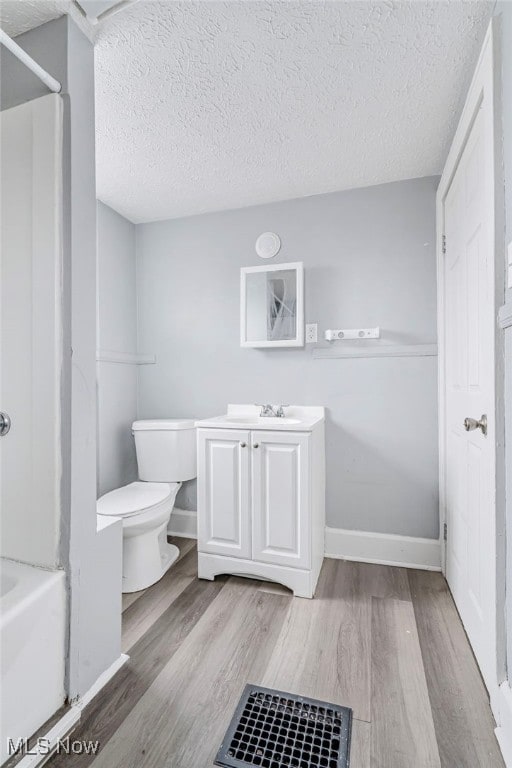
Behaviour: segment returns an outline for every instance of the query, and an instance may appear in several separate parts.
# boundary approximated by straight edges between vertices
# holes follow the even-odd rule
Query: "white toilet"
[[[97,502],[97,514],[104,516],[121,518],[123,527],[123,593],[135,592],[146,588],[158,581],[176,560],[179,555],[178,547],[167,543],[167,528],[177,493],[183,481],[196,478],[196,432],[193,420],[139,420],[133,423],[132,430],[135,440],[139,480],[103,495]]]

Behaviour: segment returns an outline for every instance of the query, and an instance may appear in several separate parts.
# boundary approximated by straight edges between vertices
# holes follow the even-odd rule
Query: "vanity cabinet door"
[[[289,432],[263,432],[251,431],[253,535],[252,559],[263,562],[307,569],[311,567],[310,464],[309,455],[310,439],[308,435]]]
[[[251,558],[250,501],[250,435],[248,431],[225,429],[198,429],[198,550],[202,552],[246,558]]]

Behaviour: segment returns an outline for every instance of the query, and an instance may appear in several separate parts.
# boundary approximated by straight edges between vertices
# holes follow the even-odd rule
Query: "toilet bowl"
[[[142,590],[159,580],[179,556],[179,548],[167,542],[167,528],[177,493],[182,483],[156,483],[134,482],[108,493],[97,501],[97,513],[103,516],[114,517],[122,520],[123,540],[123,572],[122,591],[126,593]]]
[[[132,429],[135,439],[140,480],[106,493],[97,502],[97,515],[122,520],[123,544],[123,566],[122,589],[123,593],[135,592],[146,588],[157,582],[179,557],[179,548],[167,542],[167,528],[178,491],[184,481],[196,477],[195,429],[193,420],[153,420],[133,422]]]

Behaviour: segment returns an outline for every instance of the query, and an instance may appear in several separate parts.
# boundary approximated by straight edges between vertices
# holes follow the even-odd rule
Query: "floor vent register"
[[[215,760],[215,764],[224,768],[245,768],[249,766],[260,766],[266,768],[348,768],[352,719],[352,709],[284,692],[247,684]]]

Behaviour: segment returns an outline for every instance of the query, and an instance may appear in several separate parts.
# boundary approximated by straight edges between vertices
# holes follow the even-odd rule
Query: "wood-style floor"
[[[244,686],[249,682],[350,706],[354,714],[350,768],[490,768],[504,765],[494,735],[494,724],[483,682],[442,574],[335,560],[325,560],[314,601],[294,597],[283,587],[258,581],[222,576],[211,582],[197,580],[195,542],[180,539],[181,558],[159,583],[144,592],[124,597],[123,649],[131,658],[86,710],[73,738],[99,740],[101,745],[98,756],[55,756],[49,766],[108,768],[210,768]]]

